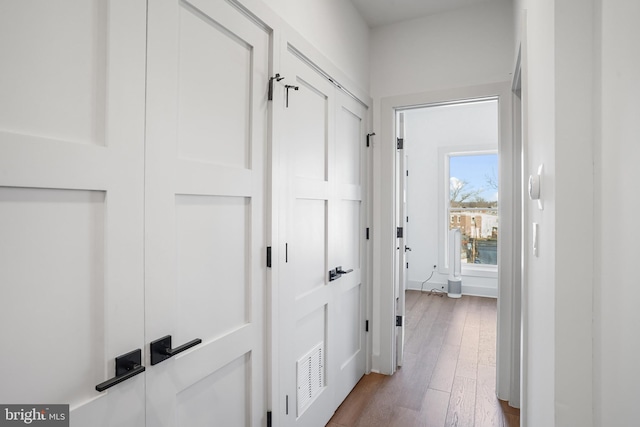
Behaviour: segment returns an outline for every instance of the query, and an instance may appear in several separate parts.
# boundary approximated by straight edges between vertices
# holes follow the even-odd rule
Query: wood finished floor
[[[392,377],[373,373],[363,377],[336,412],[326,427],[445,427],[519,427],[519,411],[498,400],[495,394],[496,360],[496,324],[497,308],[495,299],[465,296],[460,299],[451,299],[414,291],[406,291],[405,350],[404,365]]]

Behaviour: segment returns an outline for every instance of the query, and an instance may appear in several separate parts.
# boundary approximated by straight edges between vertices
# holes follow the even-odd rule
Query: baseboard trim
[[[464,295],[494,298],[498,298],[498,293],[496,288],[492,288],[472,285],[465,285],[463,279],[462,290],[462,294]],[[415,281],[407,281],[407,289],[420,291],[422,289],[425,293],[435,288],[435,289],[447,292],[447,283],[427,282],[422,286],[421,282]]]

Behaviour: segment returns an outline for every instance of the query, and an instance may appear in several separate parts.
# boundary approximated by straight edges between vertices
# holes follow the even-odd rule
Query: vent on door
[[[323,343],[321,342],[307,354],[297,361],[297,416],[300,416],[310,405],[322,390],[324,386],[324,367],[323,358],[324,356]]]

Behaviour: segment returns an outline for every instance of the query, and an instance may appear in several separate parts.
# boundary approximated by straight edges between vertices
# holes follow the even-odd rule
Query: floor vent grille
[[[322,342],[317,345],[307,354],[297,361],[297,416],[299,416],[306,410],[321,391],[324,386],[324,353],[323,344]]]

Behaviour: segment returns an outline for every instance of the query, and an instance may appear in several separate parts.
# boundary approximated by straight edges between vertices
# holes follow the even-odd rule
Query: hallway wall
[[[378,104],[380,98],[391,96],[416,93],[505,81],[510,81],[514,58],[512,54],[513,39],[512,4],[510,0],[495,0],[477,5],[404,22],[377,27],[371,30],[371,94]]]
[[[596,119],[601,125],[595,147],[596,173],[595,249],[594,259],[596,263],[594,293],[594,426],[637,426],[637,399],[640,394],[640,366],[637,362],[640,346],[636,331],[640,330],[640,312],[637,307],[640,296],[637,275],[637,230],[633,225],[640,206],[637,187],[640,180],[638,161],[640,157],[640,125],[638,119],[640,115],[640,53],[636,43],[640,38],[640,29],[637,24],[637,18],[640,14],[640,3],[634,0],[598,0],[595,7],[600,9],[599,18],[600,63],[597,71],[602,79],[596,87],[596,99],[600,98],[599,115]]]
[[[360,89],[368,93],[370,80],[369,69],[369,60],[370,30],[351,2],[342,0],[263,0],[266,4],[339,69]]]
[[[594,68],[594,18],[593,3],[580,0],[524,0],[516,2],[516,21],[520,21],[526,9],[527,23],[517,28],[527,29],[523,45],[522,82],[524,116],[525,176],[535,173],[540,164],[544,164],[542,183],[543,211],[528,199],[525,203],[525,276],[523,293],[528,305],[523,308],[525,319],[523,381],[525,385],[521,418],[523,426],[592,426],[592,352],[593,226]],[[534,222],[539,225],[539,255],[533,255],[531,239]]]

